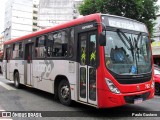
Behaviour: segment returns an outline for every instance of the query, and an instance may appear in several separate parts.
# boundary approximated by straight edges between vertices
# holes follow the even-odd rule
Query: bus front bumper
[[[154,88],[153,88],[143,91],[131,93],[127,93],[115,94],[109,91],[101,90],[99,91],[99,95],[101,96],[98,101],[98,108],[107,108],[121,106],[128,104],[137,104],[149,99],[153,98],[154,96]]]

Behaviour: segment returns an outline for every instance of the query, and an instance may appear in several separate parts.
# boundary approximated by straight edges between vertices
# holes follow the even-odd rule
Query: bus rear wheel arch
[[[71,92],[69,82],[67,80],[63,79],[64,80],[61,80],[58,86],[58,96],[59,100],[63,105],[67,105],[67,106],[71,105],[72,100],[71,99]]]

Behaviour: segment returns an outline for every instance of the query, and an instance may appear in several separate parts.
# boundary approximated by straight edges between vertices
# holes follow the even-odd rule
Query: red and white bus
[[[138,103],[154,97],[154,84],[152,68],[152,59],[150,41],[148,31],[146,27],[143,23],[123,17],[97,13],[79,18],[72,21],[39,31],[14,39],[8,41],[4,43],[4,74],[5,78],[14,81],[15,87],[20,87],[21,84],[25,85],[55,94],[62,104],[66,105],[70,105],[72,100],[78,102],[99,108],[103,108],[121,106],[130,103]]]

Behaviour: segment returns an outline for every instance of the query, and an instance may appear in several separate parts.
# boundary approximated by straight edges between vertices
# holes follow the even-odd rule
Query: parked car
[[[154,73],[155,87],[155,92],[156,96],[158,94],[160,94],[160,68],[159,67],[155,67],[154,65]]]

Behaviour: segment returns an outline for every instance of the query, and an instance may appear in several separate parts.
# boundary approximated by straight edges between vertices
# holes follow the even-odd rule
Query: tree
[[[79,10],[80,14],[85,15],[86,15],[99,12],[104,13],[106,13],[114,15],[122,16],[137,20],[146,24],[150,33],[151,37],[153,33],[153,28],[155,24],[154,21],[156,18],[156,13],[158,12],[159,6],[156,5],[157,0],[84,0],[82,4],[80,5]]]

